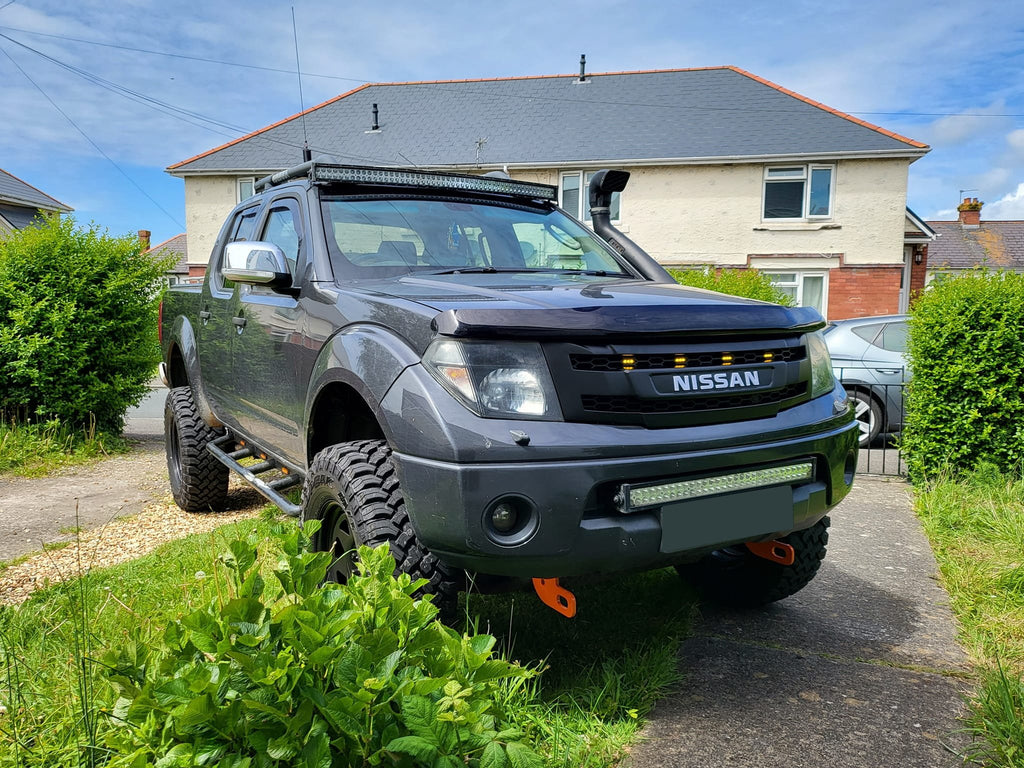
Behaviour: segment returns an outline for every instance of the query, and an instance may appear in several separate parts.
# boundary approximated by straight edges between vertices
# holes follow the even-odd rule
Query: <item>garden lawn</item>
[[[960,481],[943,480],[917,492],[917,509],[936,554],[944,582],[961,625],[961,637],[970,655],[983,672],[980,690],[972,702],[968,728],[976,737],[977,758],[988,766],[1024,766],[1024,481],[1011,479],[990,467],[970,474]]]
[[[0,766],[75,765],[84,754],[103,759],[102,750],[92,753],[84,747],[101,741],[114,695],[93,661],[104,648],[118,648],[128,640],[145,641],[159,636],[169,621],[203,605],[226,586],[226,573],[215,562],[232,538],[252,533],[270,539],[269,516],[171,542],[147,556],[41,591],[20,607],[0,610],[0,702],[7,708],[0,716]],[[470,595],[462,605],[467,626],[496,635],[506,656],[528,666],[543,666],[545,671],[530,686],[509,693],[518,722],[548,766],[606,766],[621,756],[649,709],[676,677],[675,654],[688,626],[693,604],[673,571],[659,571],[576,588],[580,614],[573,620],[560,617],[527,592],[496,596]]]

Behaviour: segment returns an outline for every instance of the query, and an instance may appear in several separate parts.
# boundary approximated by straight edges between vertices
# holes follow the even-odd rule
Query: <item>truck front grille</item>
[[[746,365],[767,362],[787,362],[803,359],[806,354],[805,347],[768,348],[764,349],[689,353],[682,349],[676,352],[610,355],[606,354],[570,354],[570,361],[573,369],[580,371],[605,371],[679,369],[725,365]]]
[[[603,413],[640,414],[657,414],[680,413],[749,407],[778,403],[805,395],[807,391],[807,385],[802,383],[787,386],[781,389],[734,395],[722,395],[693,398],[668,398],[650,399],[628,396],[600,395],[583,395],[581,398],[583,410]]]
[[[569,343],[550,343],[543,345],[566,421],[644,426],[651,429],[704,425],[768,418],[810,399],[810,360],[801,334],[779,335],[767,338],[676,339],[653,344],[641,342],[592,345]]]

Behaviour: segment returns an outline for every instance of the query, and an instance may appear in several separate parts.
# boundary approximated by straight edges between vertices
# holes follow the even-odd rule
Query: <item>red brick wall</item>
[[[835,320],[857,317],[882,315],[898,313],[899,307],[900,281],[903,266],[873,266],[869,267],[844,267],[830,270],[828,290],[828,319]]]

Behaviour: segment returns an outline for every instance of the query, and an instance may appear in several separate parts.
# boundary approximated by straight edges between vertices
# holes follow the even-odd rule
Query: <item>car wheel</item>
[[[817,573],[827,551],[829,518],[825,517],[812,527],[792,533],[780,540],[794,547],[794,564],[786,566],[755,555],[742,545],[715,550],[696,563],[677,566],[677,570],[682,578],[692,584],[702,596],[715,602],[736,607],[756,607],[791,596],[809,584]]]
[[[860,447],[866,447],[875,440],[881,431],[883,422],[882,409],[871,395],[859,390],[850,391],[850,398],[854,406],[854,412],[860,432],[858,440]]]
[[[173,497],[178,506],[188,512],[205,512],[223,509],[227,501],[229,469],[207,451],[207,444],[222,434],[208,426],[199,415],[191,390],[187,386],[170,389],[166,400],[164,413],[165,443],[169,480]]]
[[[353,574],[355,565],[355,548],[360,545],[377,546],[388,544],[396,563],[396,573],[407,573],[415,580],[422,578],[428,581],[422,592],[434,595],[434,603],[448,616],[453,611],[457,598],[461,571],[445,564],[419,543],[408,516],[389,447],[381,439],[334,444],[317,454],[307,474],[302,494],[302,519],[318,519],[323,522],[313,541],[315,550],[333,552],[335,558],[327,574],[328,579],[343,583]]]

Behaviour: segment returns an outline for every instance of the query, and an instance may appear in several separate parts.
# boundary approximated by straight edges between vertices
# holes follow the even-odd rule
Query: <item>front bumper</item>
[[[857,426],[847,419],[818,433],[746,445],[646,455],[570,460],[463,463],[418,457],[397,449],[394,455],[409,513],[420,542],[448,563],[479,572],[506,576],[546,578],[652,568],[697,559],[709,550],[744,541],[772,539],[813,525],[846,495],[852,482],[857,452]],[[731,473],[813,458],[816,467],[813,479],[793,486],[778,486],[766,492],[745,491],[691,500],[625,514],[617,510],[613,497],[621,484],[676,480]],[[487,522],[487,512],[507,498],[535,519],[521,533],[502,539]]]

